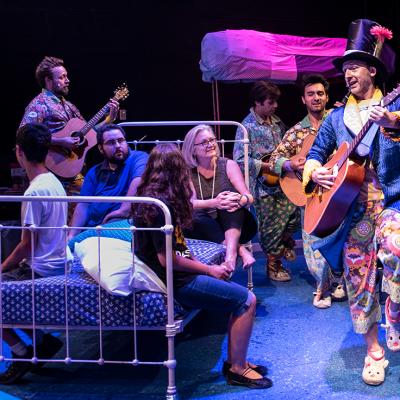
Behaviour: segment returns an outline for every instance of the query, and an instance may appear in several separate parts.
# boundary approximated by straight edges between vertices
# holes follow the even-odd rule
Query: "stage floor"
[[[334,303],[330,309],[320,310],[312,307],[313,280],[307,270],[302,255],[294,262],[286,264],[293,270],[293,280],[288,283],[275,283],[266,279],[264,271],[265,258],[258,252],[254,275],[255,292],[259,302],[249,353],[250,361],[267,365],[274,384],[272,388],[260,391],[226,385],[220,372],[227,345],[226,328],[227,318],[208,312],[201,313],[177,339],[176,356],[178,361],[177,376],[177,387],[181,399],[205,399],[222,400],[267,398],[276,400],[303,399],[347,399],[356,400],[377,399],[392,400],[399,399],[400,388],[400,353],[387,352],[386,356],[390,363],[385,384],[378,387],[369,387],[362,382],[361,375],[366,348],[361,337],[353,333],[347,303]],[[28,374],[18,386],[0,387],[0,398],[7,394],[19,399],[50,400],[78,399],[93,400],[162,399],[165,393],[166,381],[166,369],[161,367],[99,366],[78,364],[70,366],[53,364],[45,366],[39,374]],[[163,336],[155,331],[138,336],[146,350],[140,352],[140,358],[152,360],[165,353],[165,346],[158,345]],[[115,347],[116,356],[125,354],[130,347],[130,336],[122,332],[106,333],[106,342]],[[73,339],[84,356],[92,357],[96,350],[94,333],[84,331]],[[246,274],[239,270],[232,279],[245,284]],[[379,329],[380,340],[384,344],[384,331]]]

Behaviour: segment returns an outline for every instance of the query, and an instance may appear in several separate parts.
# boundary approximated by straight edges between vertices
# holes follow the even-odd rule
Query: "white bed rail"
[[[32,325],[3,324],[3,281],[0,273],[0,362],[5,361],[21,362],[25,361],[34,363],[41,362],[62,362],[66,364],[77,363],[95,363],[100,365],[109,364],[127,364],[135,366],[142,365],[162,365],[168,368],[168,385],[166,393],[166,398],[171,400],[176,398],[177,394],[175,379],[175,372],[176,364],[174,343],[176,334],[181,330],[179,321],[175,321],[174,308],[173,277],[172,250],[172,240],[173,226],[170,212],[167,206],[160,200],[148,197],[116,197],[66,196],[53,197],[43,196],[0,196],[0,202],[36,202],[40,201],[53,202],[81,203],[112,202],[121,203],[125,202],[132,203],[145,203],[159,207],[165,215],[165,226],[158,228],[140,228],[133,226],[129,229],[133,232],[141,230],[159,230],[165,234],[166,252],[167,309],[167,323],[165,327],[168,349],[168,357],[167,361],[154,362],[142,361],[138,360],[136,326],[135,291],[133,294],[134,322],[134,359],[129,361],[106,360],[103,355],[103,331],[101,311],[101,288],[98,284],[99,318],[99,324],[91,328],[99,331],[99,359],[93,360],[72,358],[70,350],[70,331],[74,329],[69,326],[68,309],[68,280],[69,266],[65,260],[65,328],[66,355],[64,359],[38,359],[36,351],[36,329],[47,328],[36,324],[35,317],[35,278],[32,270]],[[33,352],[33,357],[28,359],[14,359],[4,356],[3,335],[3,329],[14,327],[19,328],[28,328],[33,330],[32,338]],[[100,232],[103,228],[99,226],[94,228],[65,226],[61,227],[42,227],[32,226],[26,227],[6,226],[0,225],[0,231],[4,229],[20,229],[29,230],[32,235],[37,231],[44,229],[62,229],[65,233],[65,246],[67,246],[67,235],[70,228],[89,229],[96,229]],[[124,229],[104,227],[108,230],[113,229]],[[34,249],[32,244],[32,256],[34,256]],[[55,331],[54,326],[48,326]],[[2,239],[0,235],[0,249]]]

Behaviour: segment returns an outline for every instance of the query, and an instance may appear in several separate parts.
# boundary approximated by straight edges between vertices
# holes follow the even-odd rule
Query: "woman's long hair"
[[[168,205],[173,216],[176,224],[184,228],[191,226],[192,216],[192,205],[190,200],[192,195],[189,172],[181,153],[178,147],[173,144],[159,144],[152,149],[144,172],[140,183],[137,190],[137,196],[146,196],[156,198],[164,202]],[[157,213],[156,206],[141,203],[132,205],[132,212],[135,222],[140,221],[147,225],[152,223]]]

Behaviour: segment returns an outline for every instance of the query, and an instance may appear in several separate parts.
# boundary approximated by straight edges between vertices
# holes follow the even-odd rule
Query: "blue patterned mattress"
[[[66,326],[66,310],[68,310],[68,322],[71,327],[95,327],[100,325],[100,312],[98,304],[99,290],[97,283],[84,271],[77,260],[70,274],[59,276],[39,279],[35,279],[35,313],[36,325],[57,326]],[[101,288],[100,292],[101,304],[101,319],[103,327],[112,328],[128,328],[134,325],[134,296],[135,298],[136,323],[139,328],[151,328],[165,326],[167,318],[166,296],[161,293],[141,291],[127,297],[113,296]],[[32,325],[32,280],[16,282],[3,282],[2,287],[2,324],[25,325]],[[192,254],[202,261],[208,264],[222,263],[225,251],[223,246],[209,242],[188,239],[187,242]],[[185,314],[185,310],[175,301],[175,310],[176,318],[182,318]],[[65,285],[67,281],[67,308],[65,298]]]

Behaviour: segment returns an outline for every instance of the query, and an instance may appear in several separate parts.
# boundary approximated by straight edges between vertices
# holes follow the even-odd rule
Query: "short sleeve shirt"
[[[123,164],[118,166],[114,171],[110,169],[107,160],[91,168],[85,177],[85,180],[80,193],[81,196],[125,196],[133,179],[141,176],[144,171],[148,157],[147,153],[140,151],[131,151],[130,154]],[[101,224],[105,216],[112,211],[116,210],[120,207],[120,203],[90,203],[89,208],[87,226],[95,226]]]
[[[43,89],[41,93],[32,100],[26,108],[20,126],[21,127],[29,123],[43,123],[48,127],[51,133],[58,131],[64,128],[68,121],[75,118],[83,119],[77,107],[62,97],[60,98],[50,91]]]
[[[165,252],[166,245],[165,242],[165,234],[161,231],[152,230],[148,231],[139,231],[136,232],[135,249],[135,254],[159,276],[162,281],[166,284],[166,268],[162,266],[158,258],[158,253]],[[187,258],[191,258],[190,252],[188,248],[180,227],[175,224],[172,239],[172,247],[176,255]],[[187,272],[174,270],[173,276],[175,288],[180,288],[191,282],[198,274]],[[138,222],[137,227],[158,228],[165,225],[165,220],[163,212],[158,208],[157,214],[152,224],[143,226]]]

